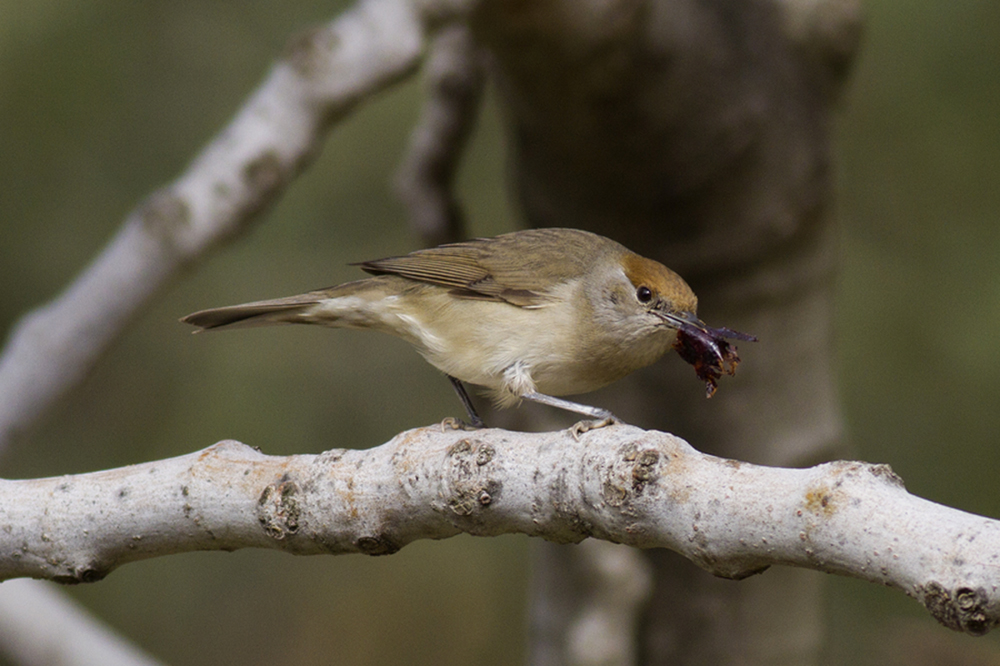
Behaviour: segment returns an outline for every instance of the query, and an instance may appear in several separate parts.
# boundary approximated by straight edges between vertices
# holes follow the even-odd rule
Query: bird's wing
[[[373,274],[391,274],[452,288],[453,293],[460,297],[504,301],[520,307],[537,307],[545,304],[552,289],[563,282],[581,275],[598,250],[613,242],[586,232],[562,229],[535,229],[484,239],[478,239],[416,251],[406,255],[358,263],[362,269]]]

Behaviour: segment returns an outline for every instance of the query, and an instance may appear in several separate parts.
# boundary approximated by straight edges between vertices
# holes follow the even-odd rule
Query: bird
[[[484,387],[498,407],[507,408],[527,400],[574,412],[606,424],[617,420],[610,411],[561,398],[594,391],[656,361],[674,346],[710,385],[709,397],[722,370],[732,374],[738,359],[721,337],[753,338],[727,329],[710,329],[697,318],[697,296],[678,274],[657,261],[643,257],[615,241],[590,232],[566,228],[538,228],[449,244],[355,264],[372,277],[292,296],[204,310],[183,317],[181,321],[204,330],[280,324],[309,324],[340,328],[380,331],[406,340],[433,366],[448,376],[474,427],[485,427],[463,384]]]

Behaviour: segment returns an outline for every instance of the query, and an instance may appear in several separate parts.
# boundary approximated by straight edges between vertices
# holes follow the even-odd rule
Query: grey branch
[[[185,456],[112,470],[58,478],[0,481],[0,579],[28,576],[66,582],[96,581],[124,563],[185,551],[268,547],[296,554],[389,554],[418,539],[440,539],[463,533],[481,536],[521,533],[561,543],[577,543],[589,537],[645,548],[671,548],[718,576],[741,579],[780,564],[851,576],[895,587],[921,602],[943,625],[974,634],[986,633],[1000,620],[1000,522],[938,505],[908,494],[899,478],[885,465],[838,461],[804,469],[769,468],[705,455],[672,435],[625,426],[606,427],[574,437],[572,432],[520,433],[493,429],[469,432],[436,426],[409,431],[372,450],[331,450],[320,455],[270,456],[231,440]]]

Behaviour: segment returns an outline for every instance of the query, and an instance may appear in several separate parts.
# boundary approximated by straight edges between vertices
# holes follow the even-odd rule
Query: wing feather
[[[537,307],[545,303],[549,292],[564,281],[580,276],[598,252],[625,250],[616,243],[584,231],[565,229],[535,229],[489,238],[483,238],[416,251],[405,255],[363,262],[356,264],[368,273],[398,275],[409,279],[450,287],[456,296],[484,300],[504,301],[522,307]]]

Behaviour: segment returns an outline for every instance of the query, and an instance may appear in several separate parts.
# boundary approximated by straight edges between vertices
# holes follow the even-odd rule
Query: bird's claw
[[[604,418],[592,420],[584,420],[576,423],[570,429],[570,433],[574,440],[579,441],[581,436],[586,432],[613,425],[620,425],[624,422],[612,414],[610,414]]]
[[[486,427],[483,422],[469,424],[462,420],[454,417],[447,417],[440,422],[441,431],[446,432],[449,430],[454,430],[473,431],[482,429]]]

